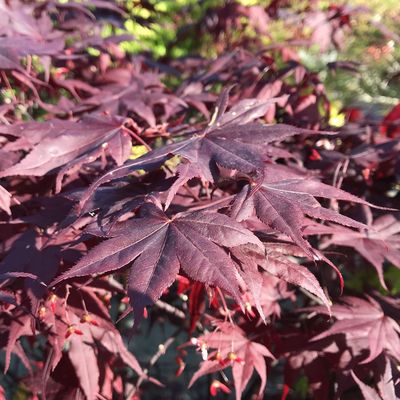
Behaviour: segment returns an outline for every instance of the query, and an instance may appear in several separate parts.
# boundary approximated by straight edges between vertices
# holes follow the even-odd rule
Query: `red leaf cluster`
[[[399,302],[395,295],[382,295],[371,285],[361,294],[343,285],[361,268],[373,264],[383,289],[393,289],[384,275],[388,263],[400,269],[398,186],[400,147],[397,128],[398,106],[379,124],[369,126],[360,113],[338,132],[328,126],[330,103],[318,75],[301,64],[292,43],[253,52],[244,36],[235,40],[234,30],[243,28],[243,17],[258,34],[268,35],[267,25],[283,11],[291,11],[286,1],[273,1],[267,6],[245,6],[232,2],[208,10],[201,22],[190,27],[195,33],[212,35],[218,50],[227,36],[225,51],[215,59],[187,57],[154,61],[149,56],[125,54],[117,44],[134,38],[126,35],[101,37],[102,19],[123,23],[129,10],[101,0],[70,2],[16,0],[0,2],[0,79],[5,101],[0,107],[0,343],[5,355],[3,366],[7,379],[0,378],[0,394],[24,388],[32,399],[85,399],[140,398],[155,385],[163,385],[153,375],[152,367],[183,332],[193,339],[185,344],[174,343],[178,377],[186,376],[189,356],[201,363],[188,344],[194,344],[203,360],[191,379],[190,387],[203,375],[213,375],[206,396],[233,393],[237,399],[263,395],[266,388],[291,396],[299,378],[306,376],[311,398],[328,399],[357,390],[367,398],[395,399],[399,393]],[[355,9],[333,4],[325,10],[309,7],[298,19],[309,32],[304,44],[318,43],[323,50],[333,45],[339,49]],[[130,351],[143,323],[157,330],[166,321],[178,328],[149,360],[138,360]],[[268,388],[266,375],[279,376],[280,387]],[[331,65],[326,68],[354,69],[353,63]],[[91,55],[87,48],[97,49],[98,56]],[[140,6],[152,8],[150,2],[142,1]],[[24,366],[24,373],[14,366],[19,362]]]

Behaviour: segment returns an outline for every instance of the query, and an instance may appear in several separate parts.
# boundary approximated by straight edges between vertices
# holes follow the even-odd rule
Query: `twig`
[[[122,129],[135,139],[138,142],[144,146],[148,151],[152,151],[152,149],[138,134],[131,129],[127,128],[126,126],[122,126]],[[131,123],[130,126],[132,126]]]
[[[299,288],[302,293],[315,302],[320,305],[322,305],[324,306],[325,304],[321,299],[304,289],[303,288]]]
[[[146,378],[150,368],[155,365],[155,364],[159,359],[161,356],[165,354],[169,346],[174,342],[176,334],[181,330],[179,328],[174,334],[163,343],[158,346],[158,350],[157,351],[151,358],[149,363],[149,367],[143,370],[143,373],[139,378],[137,383],[128,394],[127,398],[131,398],[133,395],[137,393],[141,385]]]
[[[342,170],[337,183],[336,187],[339,189],[341,188],[342,184],[347,172],[350,161],[350,159],[348,158],[346,158],[343,164]]]
[[[220,288],[216,287],[218,288],[216,288],[219,295],[225,312],[225,316],[224,317],[226,322],[227,318],[232,325],[234,324],[232,318],[231,313],[229,309],[225,300],[225,298]]]
[[[197,211],[210,207],[217,205],[221,203],[227,202],[231,200],[236,196],[234,195],[229,195],[231,196],[224,197],[220,199],[210,202],[204,205],[200,205],[196,207],[192,207],[191,210],[192,211]]]
[[[186,319],[186,314],[181,310],[167,303],[160,300],[158,300],[155,304],[156,307],[180,319]]]

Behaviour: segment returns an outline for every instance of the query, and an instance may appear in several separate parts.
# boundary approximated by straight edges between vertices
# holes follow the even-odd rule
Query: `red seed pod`
[[[213,381],[210,386],[210,392],[211,396],[215,397],[220,390],[223,392],[228,394],[232,392],[231,391],[228,386],[217,380],[213,380]]]
[[[227,363],[227,361],[225,359],[224,360],[220,351],[217,351],[214,356],[210,357],[209,360],[214,361],[218,361],[221,366],[225,366]]]
[[[50,303],[50,307],[52,311],[52,312],[54,315],[56,311],[56,307],[57,297],[53,292],[52,294],[50,294],[48,298],[48,302]]]
[[[190,280],[187,278],[183,276],[179,275],[178,274],[176,279],[178,283],[177,292],[178,294],[182,294],[186,292],[190,286]]]
[[[318,151],[314,149],[311,149],[311,154],[309,155],[309,159],[312,161],[317,161],[322,159],[322,158]]]
[[[216,291],[210,288],[208,288],[207,292],[209,299],[210,307],[216,309],[218,309],[220,305]]]
[[[232,363],[237,363],[244,364],[244,360],[237,356],[237,354],[233,352],[229,352],[227,356],[227,360]]]
[[[88,314],[84,314],[81,319],[80,322],[83,323],[89,323],[91,325],[95,326],[99,326],[98,322],[90,315]]]
[[[183,372],[185,368],[186,365],[182,358],[183,357],[178,356],[177,358],[176,356],[176,361],[178,365],[178,368],[176,372],[175,371],[175,376],[179,377]]]
[[[368,181],[370,177],[371,173],[371,169],[367,168],[366,168],[362,170],[362,174],[365,180]]]
[[[72,334],[83,335],[83,332],[77,328],[76,327],[75,325],[70,325],[67,329],[67,331],[65,335],[65,338],[68,339]]]

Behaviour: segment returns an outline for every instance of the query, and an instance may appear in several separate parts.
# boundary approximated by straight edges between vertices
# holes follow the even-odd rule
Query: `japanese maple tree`
[[[77,2],[0,0],[0,71],[2,102],[0,109],[0,322],[1,366],[0,397],[21,392],[28,399],[144,399],[161,392],[167,383],[155,367],[167,351],[176,357],[176,379],[196,391],[196,382],[208,380],[209,395],[237,398],[297,398],[299,382],[305,381],[308,398],[328,399],[339,398],[394,399],[399,397],[400,320],[398,291],[389,276],[400,267],[400,230],[398,192],[400,144],[396,129],[398,105],[381,123],[361,119],[338,130],[329,125],[331,105],[319,76],[302,65],[295,47],[319,43],[322,52],[332,46],[339,50],[358,10],[336,4],[322,10],[312,3],[303,10],[292,10],[285,1],[274,1],[268,6],[246,6],[234,1],[208,8],[200,20],[177,32],[177,40],[185,40],[186,32],[213,37],[218,51],[225,36],[227,44],[216,58],[196,57],[153,59],[150,55],[125,53],[123,44],[137,39],[120,30],[134,6],[154,13],[158,8],[151,2],[119,2],[92,0]],[[266,47],[244,34],[238,38],[232,28],[268,36],[268,22],[279,19],[280,12],[293,13],[286,23],[293,28],[293,17],[305,28],[300,42]],[[166,325],[175,329],[160,343],[152,344],[154,355],[147,360],[135,343],[146,337],[143,325],[150,331],[163,332]],[[357,288],[360,271],[371,274],[370,263],[378,276]],[[348,68],[349,64],[328,65],[329,69]]]

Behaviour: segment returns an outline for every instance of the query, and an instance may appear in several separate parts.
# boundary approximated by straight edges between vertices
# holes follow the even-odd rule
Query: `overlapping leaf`
[[[153,205],[143,206],[142,216],[126,222],[125,224],[111,231],[112,238],[95,247],[72,268],[54,281],[54,285],[66,279],[88,275],[96,275],[117,270],[133,261],[128,284],[128,291],[136,317],[140,316],[144,307],[156,301],[165,289],[173,283],[181,267],[191,278],[207,284],[220,287],[239,300],[239,289],[234,265],[222,247],[232,247],[247,243],[252,243],[261,247],[259,240],[249,231],[225,215],[216,213],[194,212],[170,218]]]
[[[268,165],[265,169],[265,174],[263,182],[253,195],[251,185],[245,186],[234,202],[232,208],[232,215],[240,221],[250,217],[254,210],[257,217],[268,226],[275,230],[287,235],[311,257],[314,257],[312,248],[304,238],[302,230],[305,223],[304,219],[306,215],[311,217],[334,222],[356,228],[366,228],[364,224],[351,219],[333,210],[322,207],[315,197],[335,199],[364,204],[370,204],[365,201],[344,191],[325,184],[316,180],[301,175],[285,167],[276,165]]]
[[[354,297],[347,297],[342,299],[344,304],[336,304],[332,306],[332,314],[337,321],[329,329],[313,338],[313,342],[334,335],[344,335],[348,346],[352,348],[354,352],[368,351],[368,356],[363,361],[363,364],[373,360],[380,355],[383,351],[387,351],[399,360],[400,358],[400,328],[397,322],[393,319],[385,314],[379,304],[371,298],[367,300]],[[326,313],[325,309],[318,307],[312,308],[319,313]]]
[[[93,400],[97,399],[99,391],[99,383],[100,373],[97,360],[97,356],[95,352],[95,348],[93,339],[90,333],[90,328],[87,324],[80,327],[82,329],[83,335],[71,335],[68,355],[79,379],[80,385],[87,399],[88,400]],[[80,321],[77,319],[72,321],[75,324]]]
[[[236,399],[239,400],[255,370],[261,378],[261,383],[258,394],[260,397],[265,390],[267,373],[265,358],[275,359],[272,353],[263,345],[252,340],[246,336],[245,332],[238,327],[228,323],[218,323],[218,330],[204,335],[198,338],[198,342],[202,343],[207,348],[217,350],[219,361],[211,361],[215,356],[216,352],[210,354],[210,360],[203,362],[199,370],[193,376],[190,382],[189,387],[202,376],[209,373],[216,372],[230,366],[232,367],[232,371],[236,393]],[[228,358],[233,353],[235,357]],[[225,363],[220,360],[227,360]]]
[[[325,248],[334,244],[339,246],[350,247],[359,253],[375,267],[382,286],[386,288],[386,286],[383,275],[383,266],[385,259],[389,261],[395,266],[400,268],[400,222],[396,216],[392,214],[386,214],[376,219],[371,226],[370,230],[355,231],[344,227],[334,226],[311,226],[306,229],[309,234],[331,234],[332,236],[323,243],[321,247]]]
[[[246,267],[242,272],[244,280],[248,285],[258,309],[260,311],[262,308],[261,302],[263,282],[263,275],[258,272],[258,266],[262,267],[268,273],[286,282],[303,288],[318,297],[329,309],[330,303],[319,283],[315,276],[305,267],[294,262],[289,261],[285,255],[274,250],[274,246],[272,243],[270,250],[267,242],[265,253],[253,246],[248,245],[239,247],[232,250],[232,254],[244,263]],[[262,310],[259,315],[263,315]]]
[[[374,400],[378,399],[383,400],[396,400],[395,386],[398,384],[394,378],[392,371],[391,363],[389,358],[385,357],[384,371],[376,385],[378,390],[376,390],[366,384],[361,380],[357,376],[352,370],[351,375],[356,382],[360,389],[363,395],[366,400]]]
[[[115,69],[109,71],[102,76],[102,85],[98,85],[98,93],[86,99],[73,108],[73,112],[82,112],[95,109],[114,113],[120,115],[126,115],[127,110],[132,112],[151,127],[155,126],[160,118],[155,112],[155,108],[162,107],[164,111],[162,117],[163,122],[169,118],[172,110],[179,109],[186,109],[187,103],[175,95],[167,93],[157,75],[149,72],[138,73],[137,71],[125,69]]]
[[[215,113],[211,122],[203,131],[193,135],[187,139],[161,148],[147,154],[123,166],[110,171],[93,183],[87,194],[82,198],[81,206],[98,186],[111,180],[120,178],[136,170],[153,168],[166,161],[169,155],[176,155],[184,158],[189,162],[190,176],[197,176],[212,183],[218,175],[218,165],[250,175],[259,180],[263,174],[264,166],[264,161],[268,159],[268,153],[271,149],[271,142],[281,141],[291,136],[304,134],[308,135],[316,132],[283,124],[267,125],[252,121],[264,115],[271,106],[277,102],[282,101],[282,98],[276,98],[265,101],[254,99],[247,99],[240,102],[225,113],[228,101],[229,90],[225,90],[221,95],[216,105]]]
[[[0,134],[13,136],[19,138],[11,147],[11,150],[33,146],[29,154],[18,163],[1,172],[0,176],[25,175],[42,176],[64,165],[65,172],[73,166],[92,161],[103,151],[108,151],[118,164],[122,164],[128,157],[130,153],[131,143],[129,136],[123,129],[123,121],[116,119],[108,119],[97,117],[85,117],[80,122],[55,120],[44,122],[34,122],[0,127]]]

